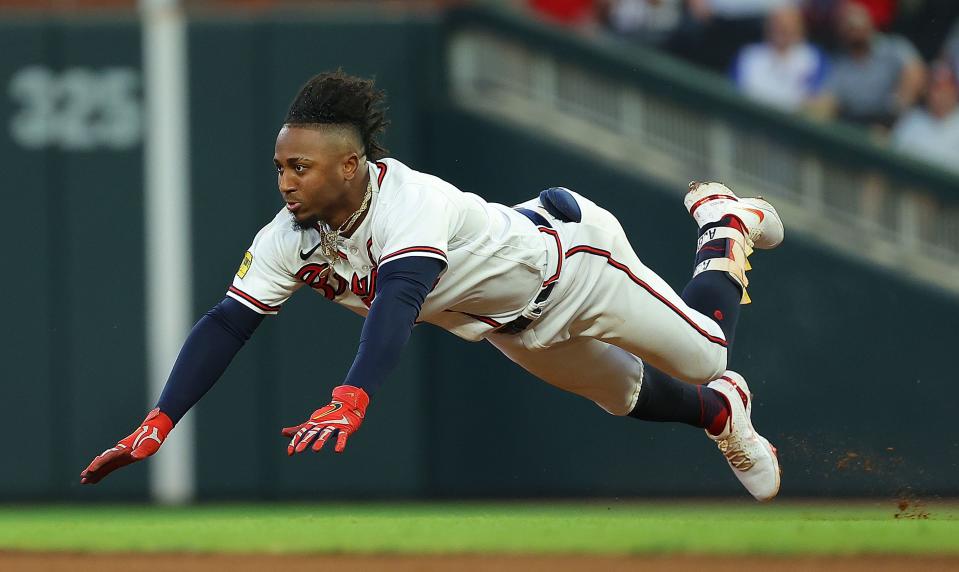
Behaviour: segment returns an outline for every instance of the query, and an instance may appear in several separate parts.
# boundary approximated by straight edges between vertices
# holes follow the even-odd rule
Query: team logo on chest
[[[295,276],[307,285],[316,290],[329,300],[333,300],[346,291],[347,281],[338,275],[326,264],[307,264],[299,269]]]
[[[368,275],[361,278],[354,272],[350,285],[351,291],[368,307],[370,307],[375,297],[376,284],[378,269],[372,253],[372,237],[367,242],[366,248],[369,259],[372,266]]]

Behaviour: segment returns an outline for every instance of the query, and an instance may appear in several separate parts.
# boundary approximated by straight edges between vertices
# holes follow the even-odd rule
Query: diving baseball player
[[[276,139],[274,162],[283,209],[256,234],[224,299],[199,320],[185,342],[157,404],[136,431],[94,459],[81,474],[81,483],[96,483],[116,469],[154,454],[181,417],[209,390],[265,317],[278,313],[291,294],[305,287],[365,317],[356,357],[343,383],[332,390],[332,400],[300,424],[284,429],[290,455],[323,448],[330,439],[339,453],[364,420],[372,395],[393,370],[415,324],[426,321],[470,341],[487,340],[524,369],[548,383],[591,400],[610,413],[649,421],[678,422],[702,428],[716,443],[736,476],[757,500],[770,500],[779,492],[780,472],[776,449],[752,428],[751,395],[743,376],[726,368],[741,304],[748,302],[746,273],[752,250],[775,248],[783,239],[783,223],[773,207],[762,199],[741,198],[719,183],[691,183],[684,204],[700,229],[693,277],[680,295],[638,259],[616,217],[587,198],[564,188],[552,188],[513,208],[491,202],[384,156],[376,138],[386,125],[380,92],[368,81],[336,72],[314,76],[297,94]]]

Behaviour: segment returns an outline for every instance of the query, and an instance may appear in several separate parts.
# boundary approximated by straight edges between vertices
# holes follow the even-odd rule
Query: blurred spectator
[[[838,20],[839,32],[843,48],[832,66],[823,89],[823,95],[817,99],[812,107],[814,114],[823,117],[838,117],[853,122],[881,127],[890,127],[900,114],[914,105],[917,101],[924,83],[925,67],[917,51],[904,37],[879,34],[875,29],[868,11],[863,6],[853,2],[847,2],[842,7]]]
[[[915,109],[907,113],[896,125],[891,135],[894,148],[953,170],[959,170],[959,85],[955,68],[941,61],[933,67],[930,75],[925,107]]]
[[[786,110],[795,111],[799,109],[820,90],[826,72],[826,59],[824,54],[817,48],[805,41],[803,14],[797,6],[784,6],[771,13],[767,18],[765,31],[766,37],[765,42],[749,45],[741,50],[733,69],[733,80],[742,92],[753,98]]]
[[[793,2],[789,0],[687,0],[687,15],[673,45],[673,51],[680,56],[721,73],[727,72],[735,56],[742,46],[762,40],[764,18],[773,10]]]
[[[683,0],[601,0],[599,4],[599,18],[611,32],[635,41],[649,45],[660,46],[666,44],[681,22],[683,13]]]

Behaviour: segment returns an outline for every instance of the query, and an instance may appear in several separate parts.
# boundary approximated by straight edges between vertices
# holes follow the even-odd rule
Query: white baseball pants
[[[726,370],[727,356],[726,341],[718,324],[687,305],[667,283],[643,264],[632,248],[620,224],[612,214],[577,194],[584,215],[581,223],[564,223],[550,216],[535,199],[520,206],[535,210],[544,216],[559,233],[563,252],[561,275],[541,317],[518,335],[492,334],[486,338],[514,362],[547,383],[590,399],[612,414],[625,415],[634,408],[642,382],[644,362],[678,379],[693,383],[704,383],[717,378]]]

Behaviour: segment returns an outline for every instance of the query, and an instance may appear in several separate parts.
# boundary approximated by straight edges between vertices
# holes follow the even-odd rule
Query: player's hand
[[[291,438],[287,451],[290,456],[305,451],[312,441],[312,451],[320,451],[331,436],[338,432],[335,448],[336,453],[342,452],[350,435],[361,426],[370,398],[363,389],[347,385],[334,387],[331,403],[315,411],[307,422],[281,430],[283,435]]]
[[[165,440],[174,425],[172,421],[166,414],[155,408],[146,417],[139,428],[130,435],[96,457],[81,474],[81,484],[93,484],[97,483],[113,471],[127,465],[144,459],[154,454]]]

